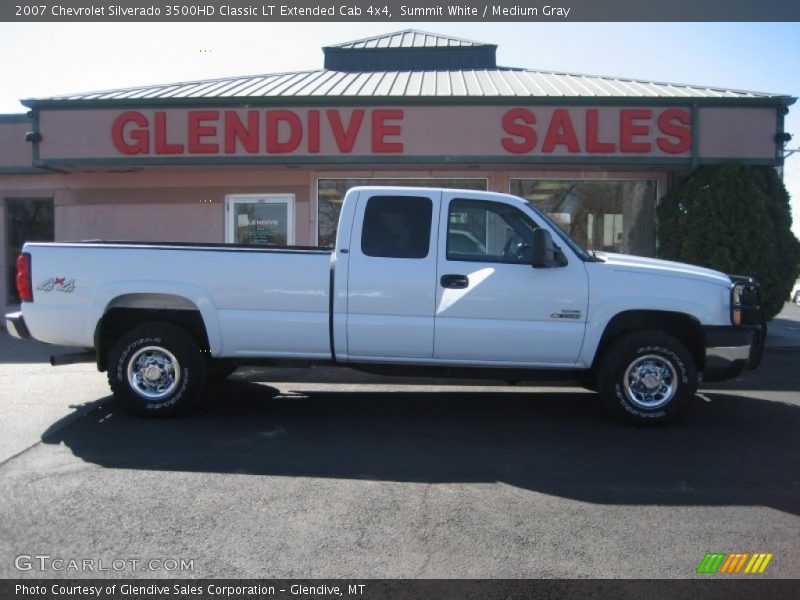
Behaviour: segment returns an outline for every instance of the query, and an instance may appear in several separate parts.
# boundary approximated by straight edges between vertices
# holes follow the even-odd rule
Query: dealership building
[[[268,67],[276,73],[139,87],[25,100],[27,115],[0,115],[0,200],[2,204],[0,294],[7,308],[17,303],[13,281],[14,261],[23,241],[98,239],[332,246],[341,202],[348,188],[363,184],[420,185],[508,192],[531,200],[586,247],[650,256],[656,254],[656,206],[659,199],[696,166],[732,160],[779,167],[783,162],[784,118],[795,98],[785,95],[497,66],[495,45],[410,30],[324,47],[324,69],[281,73],[279,63]]]

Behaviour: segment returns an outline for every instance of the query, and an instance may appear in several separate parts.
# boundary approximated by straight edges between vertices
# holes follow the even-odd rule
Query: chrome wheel
[[[652,410],[660,407],[670,402],[675,395],[678,387],[678,378],[675,368],[670,361],[659,355],[647,355],[638,358],[629,365],[625,372],[623,383],[626,395],[638,407]]]
[[[131,388],[142,397],[152,400],[160,400],[169,396],[177,387],[181,378],[181,368],[175,356],[164,348],[157,346],[148,346],[138,350],[128,361],[127,377]]]

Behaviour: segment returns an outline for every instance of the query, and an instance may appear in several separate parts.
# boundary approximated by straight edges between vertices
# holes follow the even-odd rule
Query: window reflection
[[[511,179],[510,192],[530,201],[546,213],[566,232],[585,248],[645,256],[655,256],[655,220],[656,182],[652,180],[601,181],[534,179]]]

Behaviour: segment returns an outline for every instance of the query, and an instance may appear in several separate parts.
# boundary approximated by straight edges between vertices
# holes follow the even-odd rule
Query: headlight
[[[761,303],[760,287],[758,281],[752,277],[730,275],[733,284],[730,290],[730,318],[733,325],[754,326],[759,326],[763,328],[765,324]]]

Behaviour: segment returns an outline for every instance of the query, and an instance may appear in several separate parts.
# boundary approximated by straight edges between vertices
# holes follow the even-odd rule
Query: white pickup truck
[[[765,331],[757,282],[689,265],[627,255],[587,252],[528,201],[505,194],[429,188],[360,187],[349,190],[342,206],[335,249],[133,242],[26,243],[18,262],[17,283],[22,311],[5,316],[7,328],[14,336],[85,348],[107,374],[115,397],[133,411],[149,415],[171,415],[188,408],[209,380],[221,380],[241,364],[328,363],[381,373],[491,378],[512,382],[572,379],[600,392],[607,409],[640,425],[664,422],[680,413],[696,390],[701,373],[706,382],[734,377],[760,361]],[[53,356],[53,364],[73,359]]]

